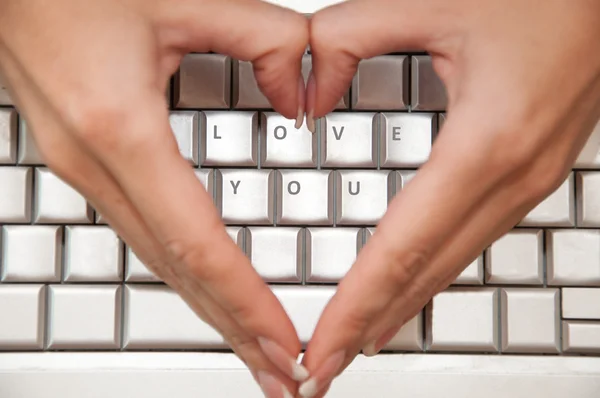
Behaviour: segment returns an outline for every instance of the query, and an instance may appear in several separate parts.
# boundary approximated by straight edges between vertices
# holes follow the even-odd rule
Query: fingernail
[[[307,117],[306,121],[308,130],[314,134],[316,130],[315,127],[314,113],[314,109],[316,98],[316,82],[312,71],[311,71],[307,80],[306,91],[306,97]]]
[[[257,340],[263,352],[271,362],[275,365],[284,373],[296,381],[305,381],[309,376],[308,370],[287,353],[280,345],[266,338],[259,337]]]
[[[298,391],[301,397],[306,398],[312,398],[320,391],[332,382],[333,378],[336,376],[344,362],[345,356],[345,351],[339,351],[328,358],[314,374],[315,375],[300,386]]]
[[[298,110],[295,128],[298,129],[302,126],[304,119],[305,109],[304,111],[305,103],[305,83],[301,74],[298,81]]]
[[[367,344],[362,350],[362,352],[365,356],[370,357],[377,355],[379,352],[380,351],[376,349],[376,341],[374,340]]]
[[[268,373],[263,371],[259,371],[257,375],[258,381],[260,385],[263,392],[267,398],[293,398],[293,397],[286,387],[281,383],[274,377]]]

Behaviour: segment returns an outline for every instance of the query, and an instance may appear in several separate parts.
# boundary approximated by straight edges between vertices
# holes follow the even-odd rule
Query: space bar
[[[248,372],[236,357],[227,353],[113,353],[0,353],[0,397],[5,398],[43,398],[52,397],[73,398],[131,398],[135,397],[154,398],[164,397],[193,398],[203,397],[220,398],[230,397],[259,398],[263,397]],[[366,397],[471,398],[510,398],[527,397],[561,398],[570,395],[580,398],[597,397],[600,390],[600,362],[598,358],[572,357],[478,356],[474,355],[407,354],[403,355],[383,355],[373,358],[359,357],[335,382],[327,397]]]

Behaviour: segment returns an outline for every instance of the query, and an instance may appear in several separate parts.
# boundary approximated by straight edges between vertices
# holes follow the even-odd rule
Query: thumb
[[[445,5],[443,1],[379,0],[351,0],[321,10],[312,17],[310,31],[310,44],[312,55],[313,72],[307,86],[307,98],[306,111],[309,119],[322,117],[333,109],[335,105],[348,89],[355,74],[360,60],[387,53],[413,49],[434,52],[434,34],[440,38],[440,28],[447,24],[443,17],[447,12],[445,8],[451,9],[451,5]]]
[[[238,61],[251,61],[258,85],[275,110],[289,119],[295,119],[304,114],[305,96],[305,87],[301,72],[302,57],[308,45],[308,18],[291,10],[258,0],[186,0],[175,2],[166,0],[160,2],[165,5],[157,14],[157,18],[167,24],[168,32],[179,39],[179,44],[185,52],[213,52],[230,56]]]

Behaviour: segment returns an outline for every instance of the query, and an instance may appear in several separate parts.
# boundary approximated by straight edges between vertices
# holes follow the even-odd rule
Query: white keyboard
[[[428,159],[432,144],[444,120],[446,98],[427,55],[413,54],[381,56],[362,62],[351,88],[332,113],[318,122],[316,135],[275,113],[258,89],[249,64],[216,54],[188,54],[170,85],[171,122],[181,153],[213,197],[232,238],[245,251],[262,277],[268,282],[290,316],[303,343],[308,341],[324,306],[385,213],[389,200],[402,189]],[[171,289],[149,272],[82,196],[54,175],[42,162],[27,126],[12,107],[10,98],[0,90],[0,398],[249,397],[263,396],[251,376],[215,331],[202,322]],[[485,250],[447,290],[437,295],[418,316],[411,320],[376,358],[359,357],[333,385],[329,397],[408,397],[435,398],[600,397],[600,123],[567,179],[514,229]],[[308,14],[337,1],[272,1]],[[303,72],[309,74],[311,58],[305,54]]]

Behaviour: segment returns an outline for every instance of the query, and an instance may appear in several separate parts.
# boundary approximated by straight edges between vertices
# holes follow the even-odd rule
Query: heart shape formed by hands
[[[28,122],[44,161],[55,173],[83,194],[154,273],[176,290],[196,313],[219,332],[246,364],[268,397],[324,397],[333,379],[361,352],[374,356],[436,293],[447,287],[484,248],[507,231],[562,182],[600,117],[600,52],[590,52],[600,36],[600,3],[596,1],[547,2],[542,9],[532,2],[492,0],[486,2],[430,0],[351,0],[319,11],[309,19],[295,12],[256,0],[187,0],[173,1],[108,0],[97,2],[32,0],[28,2],[8,1],[0,3],[0,69],[16,106]],[[211,199],[180,155],[170,127],[164,97],[167,82],[187,52],[215,52],[253,63],[257,83],[277,112],[302,124],[305,112],[308,127],[314,131],[314,119],[330,113],[349,86],[361,60],[388,53],[415,49],[431,53],[435,69],[446,86],[449,102],[447,118],[427,162],[412,181],[398,194],[324,311],[300,365],[294,362],[302,348],[293,326],[277,299],[227,233]],[[306,85],[299,69],[307,44],[311,49],[314,70]],[[584,59],[576,74],[571,73],[573,59]]]

